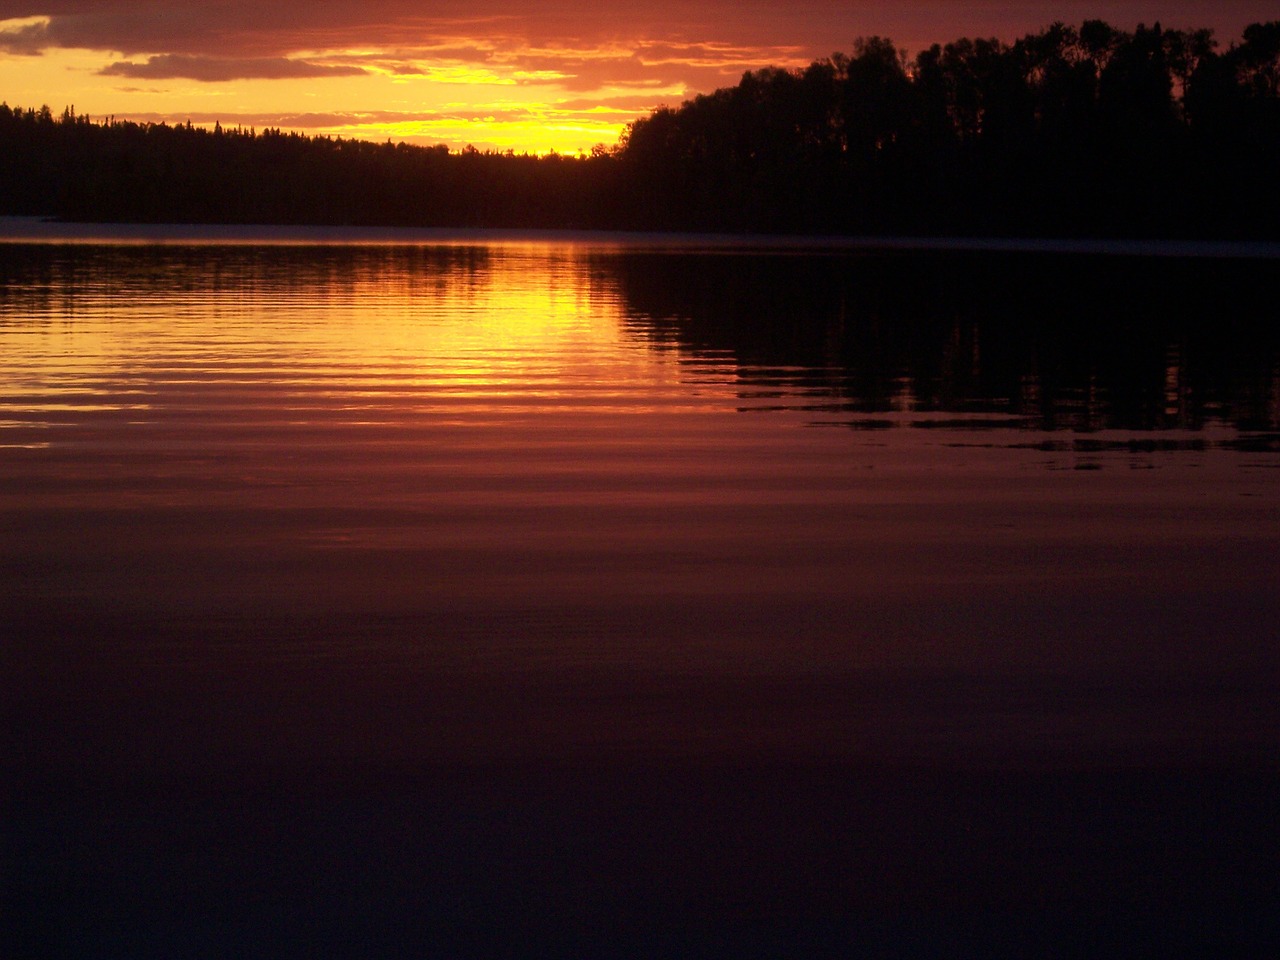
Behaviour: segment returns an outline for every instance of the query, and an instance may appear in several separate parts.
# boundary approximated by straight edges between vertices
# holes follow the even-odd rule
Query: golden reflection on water
[[[1178,314],[1147,331],[1113,310],[1087,331],[1072,308],[1027,331],[1006,270],[957,299],[949,263],[691,256],[631,258],[564,245],[258,246],[0,247],[0,699],[7,919],[31,920],[28,954],[163,956],[314,952],[316,943],[396,956],[667,955],[687,941],[696,955],[755,955],[777,943],[808,957],[944,942],[1065,940],[1194,943],[1268,930],[1274,904],[1280,524],[1280,363],[1267,337],[1212,338]],[[1049,262],[1025,289],[1038,305],[1060,269],[1092,290],[1078,263]],[[1204,372],[1233,351],[1244,359],[1238,384]],[[941,276],[942,296],[909,299]]]
[[[115,411],[145,423],[158,406],[200,416],[201,390],[217,389],[217,416],[268,406],[289,423],[320,415],[330,422],[383,423],[428,415],[517,416],[551,409],[644,412],[675,401],[673,394],[683,375],[674,357],[649,351],[621,336],[617,286],[584,259],[525,250],[359,248],[336,251],[182,247],[162,250],[139,261],[135,250],[106,248],[54,260],[43,286],[35,283],[6,289],[1,335],[5,370],[4,402],[9,428],[33,429],[74,422],[78,415]]]
[[[748,336],[788,338],[802,328],[791,300],[770,283],[745,288],[769,296],[763,333],[721,313],[733,281],[671,299],[680,279],[646,292],[652,268],[571,246],[218,246],[15,248],[2,251],[6,282],[0,295],[0,609],[31,648],[56,652],[79,637],[120,644],[121,665],[228,658],[255,677],[283,661],[433,692],[454,676],[542,678],[559,704],[508,725],[408,711],[404,722],[430,731],[397,747],[425,756],[524,755],[599,747],[901,756],[1001,753],[1064,758],[1079,750],[1178,751],[1196,743],[1187,703],[1215,722],[1232,751],[1266,747],[1234,708],[1169,681],[1169,669],[1230,684],[1270,669],[1260,625],[1273,622],[1277,454],[1234,449],[1234,427],[1217,421],[1193,443],[1130,449],[1131,434],[1088,433],[1096,448],[1034,428],[1025,412],[971,398],[950,411],[925,398],[926,378],[890,371],[880,380],[840,371],[823,341],[812,363],[758,346]],[[598,676],[795,682],[797,700],[782,713],[658,698],[641,719],[591,697]],[[1152,695],[1045,708],[1033,697],[1005,697],[1004,682],[1097,684],[1117,674]],[[989,690],[1001,708],[944,700],[913,708],[915,683],[938,674]],[[855,709],[846,685],[867,674],[892,678],[904,698]],[[690,332],[677,312],[702,297],[710,322]],[[1029,407],[1047,404],[1039,379],[1012,379]],[[977,348],[964,352],[955,384],[977,372]],[[1086,390],[1075,402],[1100,417]]]

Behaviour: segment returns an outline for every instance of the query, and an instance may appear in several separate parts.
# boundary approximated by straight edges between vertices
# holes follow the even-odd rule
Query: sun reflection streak
[[[5,443],[73,441],[73,434],[49,435],[48,428],[77,426],[106,415],[138,426],[176,424],[206,416],[208,398],[216,394],[221,415],[247,423],[305,424],[314,420],[365,427],[475,419],[512,423],[528,416],[645,413],[688,406],[677,386],[689,376],[677,358],[627,334],[615,282],[592,267],[589,256],[544,244],[515,242],[505,247],[351,247],[317,258],[315,248],[174,246],[153,261],[145,277],[131,279],[119,269],[124,248],[84,248],[62,259],[46,282],[57,286],[75,274],[75,324],[52,324],[65,305],[33,283],[10,295],[4,310],[25,316],[23,324],[0,324],[0,348],[8,387],[0,393]],[[704,402],[733,398],[731,377],[710,378]],[[224,294],[231,288],[254,289],[253,306]]]

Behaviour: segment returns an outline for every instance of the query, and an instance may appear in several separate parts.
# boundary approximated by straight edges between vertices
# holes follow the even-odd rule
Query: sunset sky
[[[1124,29],[1158,21],[1167,27],[1213,27],[1224,46],[1250,22],[1277,18],[1275,0],[772,0],[611,0],[436,0],[0,0],[0,99],[12,106],[74,108],[97,119],[108,115],[135,120],[286,128],[316,134],[521,151],[576,153],[598,143],[612,144],[627,122],[657,106],[735,83],[744,71],[769,65],[798,67],[835,51],[850,51],[857,36],[885,35],[910,52],[963,36],[993,36],[1009,41],[1054,22],[1102,18]]]

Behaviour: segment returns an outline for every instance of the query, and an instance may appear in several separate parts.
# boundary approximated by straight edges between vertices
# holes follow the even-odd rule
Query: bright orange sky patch
[[[979,0],[724,0],[696,5],[670,0],[607,3],[516,0],[275,0],[0,0],[0,98],[14,106],[69,106],[92,117],[293,129],[309,133],[505,150],[572,153],[615,142],[627,122],[659,106],[735,83],[744,71],[769,65],[798,66],[837,50],[850,51],[856,36],[885,35],[910,51],[963,36],[997,36],[1008,41],[1058,20],[1074,23],[1097,16],[1129,30],[1140,21],[1175,27],[1214,27],[1224,42],[1237,38],[1245,23],[1275,18],[1274,0],[1229,0],[1211,5],[1193,1]]]

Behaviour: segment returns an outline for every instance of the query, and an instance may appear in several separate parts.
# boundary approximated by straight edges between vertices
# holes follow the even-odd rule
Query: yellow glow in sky
[[[267,57],[208,57],[198,54],[143,54],[68,47],[28,51],[0,48],[0,98],[15,108],[49,105],[56,115],[68,106],[96,120],[111,116],[139,121],[286,129],[347,138],[401,141],[519,152],[572,154],[615,143],[628,122],[662,104],[676,104],[694,92],[682,74],[714,77],[708,88],[736,82],[742,71],[778,62],[777,50],[770,48],[748,58],[738,49],[724,51],[719,61],[700,50],[675,69],[669,49],[647,56],[638,47],[612,44],[583,49],[458,39],[454,49],[432,50],[320,49]],[[0,20],[0,40],[48,25],[48,17]]]
[[[139,121],[286,129],[314,134],[536,153],[576,153],[615,143],[627,122],[700,93],[736,84],[744,72],[768,66],[798,67],[839,50],[849,52],[856,36],[887,36],[908,52],[964,36],[994,36],[1009,41],[1064,17],[1104,16],[1124,29],[1161,18],[1166,26],[1216,28],[1226,44],[1249,22],[1275,18],[1274,0],[1225,0],[1209,6],[1192,0],[1111,0],[1103,9],[1082,11],[1070,0],[1014,0],[998,4],[969,4],[946,0],[713,0],[695,6],[683,0],[613,0],[605,5],[580,0],[327,0],[95,0],[0,0],[0,99],[14,107],[75,107],[77,114]]]

